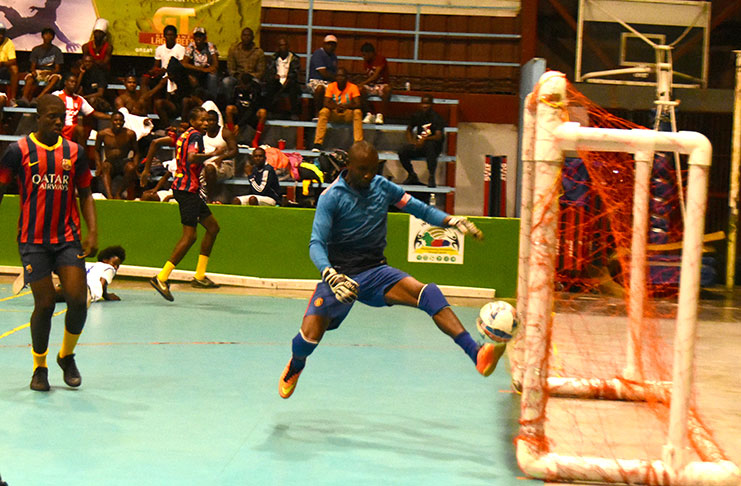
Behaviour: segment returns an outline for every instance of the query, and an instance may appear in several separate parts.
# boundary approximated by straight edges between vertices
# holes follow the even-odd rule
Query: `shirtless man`
[[[111,127],[99,131],[96,137],[94,156],[96,167],[96,175],[102,178],[106,198],[121,199],[123,188],[127,188],[128,199],[134,199],[136,190],[136,169],[139,163],[139,153],[135,132],[124,127],[124,117],[122,113],[116,111],[111,118]],[[119,174],[123,174],[124,182],[114,196],[111,188],[111,178]],[[100,158],[101,148],[104,148],[105,160],[101,162]],[[133,158],[128,157],[130,152],[133,152]]]
[[[164,87],[166,83],[166,79],[162,78],[153,88],[148,90],[143,87],[137,91],[137,77],[130,75],[126,77],[124,82],[125,92],[115,99],[115,105],[116,109],[126,108],[130,114],[141,116],[146,116],[153,111],[152,101],[155,94]]]

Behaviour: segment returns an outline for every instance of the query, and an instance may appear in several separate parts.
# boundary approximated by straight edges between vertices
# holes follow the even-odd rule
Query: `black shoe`
[[[212,281],[205,275],[203,279],[199,279],[195,278],[191,281],[191,285],[196,288],[207,289],[219,288],[220,286]]]
[[[435,188],[436,186],[435,176],[430,176],[427,186],[430,188]]]
[[[79,387],[81,384],[81,377],[74,359],[74,353],[63,358],[57,355],[57,363],[63,371],[63,379],[66,384],[71,387]]]
[[[402,185],[418,185],[421,183],[416,175],[409,175],[402,183]]]
[[[50,391],[50,386],[48,380],[48,367],[37,367],[34,371],[30,385],[30,389],[37,391]]]
[[[170,291],[170,286],[169,282],[161,282],[156,275],[149,280],[149,281],[152,286],[167,300],[173,302],[174,298]]]

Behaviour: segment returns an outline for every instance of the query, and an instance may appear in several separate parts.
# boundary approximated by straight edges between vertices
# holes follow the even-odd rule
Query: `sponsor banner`
[[[452,228],[444,228],[433,226],[411,215],[409,221],[408,262],[425,263],[458,264],[462,265],[464,261],[464,235]]]
[[[221,58],[225,58],[229,47],[240,39],[241,30],[249,26],[259,37],[261,0],[140,0],[134,1],[104,0],[19,0],[0,10],[0,19],[8,28],[8,35],[13,41],[17,50],[28,51],[42,42],[40,31],[46,27],[54,28],[56,35],[54,42],[63,52],[81,53],[80,46],[91,39],[93,27],[98,17],[108,20],[108,33],[115,55],[153,56],[155,48],[164,42],[162,31],[166,25],[174,25],[178,30],[178,42],[185,46],[190,42],[193,29],[202,26],[207,32],[208,40],[216,45]]]

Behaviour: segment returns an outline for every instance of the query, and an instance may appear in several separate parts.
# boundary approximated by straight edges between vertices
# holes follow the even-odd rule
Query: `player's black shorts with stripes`
[[[180,190],[173,190],[173,197],[178,202],[181,218],[181,223],[186,226],[197,226],[198,222],[212,214],[204,200],[200,196],[199,194]]]
[[[71,241],[57,244],[41,244],[19,243],[19,251],[24,272],[24,279],[26,284],[29,284],[51,275],[52,272],[58,273],[57,271],[60,267],[67,266],[76,266],[85,269],[85,259],[80,257],[84,254],[80,241]]]

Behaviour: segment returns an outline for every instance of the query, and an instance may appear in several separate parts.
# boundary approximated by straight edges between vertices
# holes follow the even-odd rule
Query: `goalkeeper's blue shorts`
[[[389,305],[385,302],[385,295],[391,287],[404,278],[410,276],[406,273],[388,265],[382,265],[365,271],[352,277],[358,284],[359,295],[357,300],[367,305],[375,307],[381,307]],[[327,283],[322,280],[316,287],[304,315],[317,315],[329,317],[330,321],[329,330],[336,329],[348,314],[353,304],[344,304],[338,301]]]

